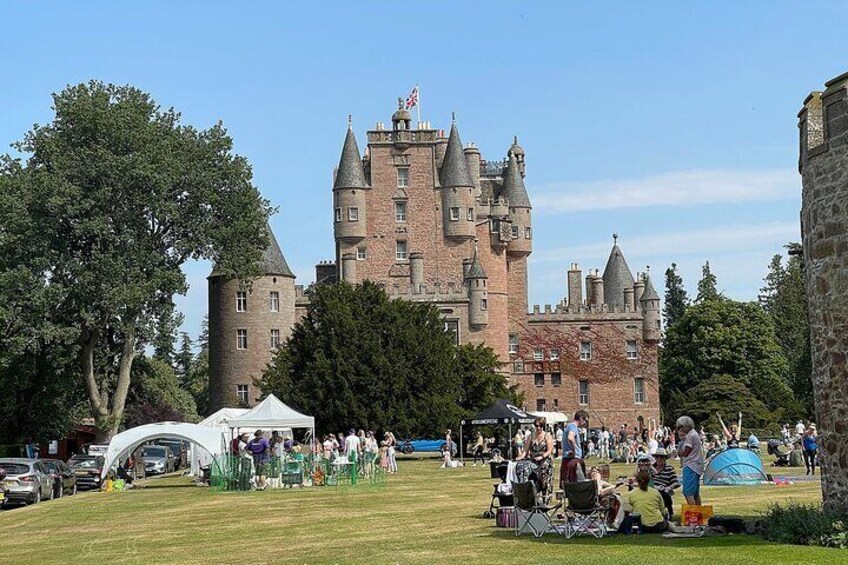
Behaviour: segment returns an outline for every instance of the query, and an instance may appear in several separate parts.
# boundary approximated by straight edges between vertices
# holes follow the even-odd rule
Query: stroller
[[[793,448],[792,445],[780,440],[774,439],[768,440],[767,448],[768,454],[775,457],[774,466],[789,466],[790,462],[790,457]]]
[[[491,462],[490,465],[491,478],[499,479],[500,483],[493,485],[493,492],[491,498],[489,509],[482,514],[484,518],[490,519],[495,517],[497,508],[514,506],[514,499],[510,488],[508,492],[504,492],[504,486],[507,485],[506,480],[508,465],[506,460],[501,462]],[[499,503],[495,505],[496,500]]]

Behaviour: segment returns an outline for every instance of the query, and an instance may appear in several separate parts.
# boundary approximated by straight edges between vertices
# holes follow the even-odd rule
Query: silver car
[[[145,474],[149,475],[169,473],[173,472],[176,468],[175,459],[169,447],[158,445],[149,445],[143,447],[141,456],[145,463]]]
[[[43,499],[52,500],[54,491],[52,477],[42,461],[35,459],[13,458],[0,459],[0,467],[6,471],[6,476],[4,480],[5,498],[2,503],[4,507],[12,503],[35,504]]]

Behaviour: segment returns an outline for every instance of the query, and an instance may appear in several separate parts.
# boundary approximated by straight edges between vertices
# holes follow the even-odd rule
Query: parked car
[[[174,471],[176,467],[176,462],[173,454],[168,446],[156,445],[148,445],[143,447],[141,456],[145,463],[145,475],[170,473]]]
[[[3,507],[13,503],[36,504],[43,499],[49,500],[53,498],[53,480],[42,461],[35,459],[13,458],[0,459],[0,467],[7,473],[4,480],[5,496]]]
[[[78,488],[95,489],[99,489],[101,485],[101,474],[103,466],[105,462],[105,458],[100,455],[89,455],[79,454],[72,457],[67,464],[75,474]]]
[[[174,457],[174,470],[182,469],[188,465],[188,451],[184,442],[177,440],[156,440],[156,445],[165,446],[169,447]]]
[[[41,459],[48,470],[54,482],[54,498],[60,498],[65,494],[72,495],[76,493],[77,487],[77,478],[73,470],[63,461],[56,459]]]

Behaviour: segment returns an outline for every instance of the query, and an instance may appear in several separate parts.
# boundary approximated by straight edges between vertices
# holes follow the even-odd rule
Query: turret
[[[419,252],[413,252],[409,254],[410,264],[410,281],[413,287],[413,292],[419,292],[420,288],[424,281],[424,266],[423,253]]]
[[[509,208],[509,215],[512,225],[512,238],[507,246],[508,255],[524,257],[532,253],[532,239],[531,206],[520,170],[514,153],[510,152],[507,167],[504,173],[504,179],[501,193],[508,200]]]
[[[395,112],[392,117],[393,128],[395,131],[402,130],[407,130],[411,129],[411,117],[408,111],[404,107],[404,102],[402,98],[398,98],[398,108]]]
[[[333,189],[334,203],[334,230],[335,238],[349,244],[354,244],[366,237],[366,200],[364,191],[369,189],[353,129],[349,123],[340,160],[336,172]]]
[[[351,284],[356,284],[357,280],[356,267],[356,254],[352,253],[344,253],[342,256],[342,280]]]
[[[441,196],[444,232],[446,238],[458,240],[466,240],[474,238],[476,234],[475,222],[476,218],[474,207],[475,202],[474,193],[474,182],[469,171],[466,159],[455,123],[451,127],[450,134],[442,166],[440,172]]]
[[[578,308],[582,303],[582,290],[581,286],[582,282],[582,272],[577,263],[572,263],[567,275],[567,286],[568,306],[572,308]]]
[[[488,325],[488,311],[487,288],[488,278],[479,261],[476,244],[475,245],[475,252],[465,278],[467,283],[470,302],[469,305],[469,324],[473,326],[484,326]]]
[[[518,166],[518,169],[523,178],[525,175],[525,152],[523,148],[519,145],[517,140],[517,136],[514,136],[514,141],[508,153],[515,155]]]
[[[622,253],[617,244],[618,235],[613,233],[614,243],[607,263],[603,275],[605,294],[605,302],[610,305],[623,307],[625,301],[625,297],[624,293],[626,288],[632,288],[634,284],[632,273],[627,264]]]
[[[643,340],[658,342],[661,338],[661,326],[660,299],[650,279],[649,273],[644,273],[644,279],[645,289],[641,299],[641,304],[643,315]]]

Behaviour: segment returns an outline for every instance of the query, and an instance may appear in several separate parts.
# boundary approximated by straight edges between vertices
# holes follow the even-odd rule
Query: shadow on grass
[[[664,539],[661,534],[641,534],[631,535],[615,534],[599,539],[589,536],[576,536],[568,540],[564,536],[553,534],[547,534],[541,538],[536,538],[529,534],[515,536],[514,530],[499,528],[491,533],[491,537],[498,539],[520,539],[528,543],[560,544],[582,546],[638,546],[643,547],[660,546],[665,547],[678,545],[707,547],[714,546],[728,547],[741,546],[748,546],[754,544],[771,544],[758,535],[732,534],[721,536],[694,538],[680,538]]]

